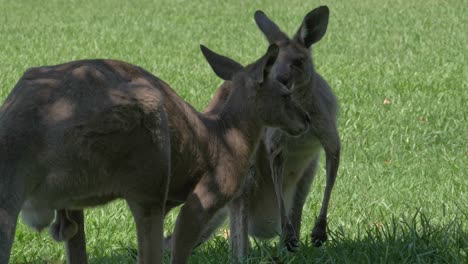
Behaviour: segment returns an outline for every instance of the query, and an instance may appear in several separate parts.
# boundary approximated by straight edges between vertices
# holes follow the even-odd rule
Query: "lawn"
[[[303,244],[297,253],[291,254],[276,246],[278,241],[252,241],[251,255],[245,263],[468,263],[468,5],[463,0],[391,1],[350,0],[326,2],[332,12],[327,34],[312,50],[316,68],[328,80],[340,103],[339,129],[343,147],[341,164],[329,211],[329,241],[321,248],[311,248],[308,236],[320,206],[325,177],[323,160],[305,208],[301,238]],[[316,1],[226,1],[214,0],[192,1],[177,0],[151,1],[66,1],[0,0],[0,96],[2,102],[23,72],[30,66],[50,65],[83,58],[114,58],[140,65],[167,82],[186,100],[201,111],[221,82],[213,73],[199,50],[200,42],[247,65],[266,51],[267,43],[253,21],[254,10],[263,9],[287,34],[294,34],[307,11],[325,3]],[[91,263],[134,263],[136,243],[135,226],[125,203],[118,201],[105,206],[85,211],[88,252]],[[64,245],[51,240],[47,232],[34,233],[19,220],[10,263],[64,263]],[[194,252],[190,263],[228,263],[228,243],[221,229],[214,238]],[[173,213],[167,217],[166,231],[171,231],[177,214]]]

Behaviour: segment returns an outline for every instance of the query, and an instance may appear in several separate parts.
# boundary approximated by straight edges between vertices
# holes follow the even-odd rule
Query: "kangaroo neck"
[[[248,141],[254,142],[257,137],[258,139],[262,127],[262,123],[258,116],[258,111],[253,96],[249,96],[242,92],[242,88],[234,88],[230,95],[225,102],[224,107],[219,112],[220,121],[226,125],[229,124],[227,128],[231,130],[234,130],[243,135],[246,139]]]
[[[210,157],[216,157],[223,153],[227,153],[236,157],[243,156],[250,157],[251,153],[259,140],[262,128],[262,123],[258,117],[254,99],[244,94],[242,90],[234,88],[224,104],[216,113],[211,112],[207,113],[201,113],[183,103],[182,107],[184,112],[174,125],[181,128],[173,132],[173,142],[179,146],[174,148],[185,149],[185,153],[198,159],[202,153],[206,153]]]

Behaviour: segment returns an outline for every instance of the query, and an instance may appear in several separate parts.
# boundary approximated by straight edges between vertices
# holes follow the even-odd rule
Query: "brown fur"
[[[297,234],[300,234],[301,219],[303,207],[315,174],[321,147],[326,151],[327,181],[321,210],[311,235],[314,245],[319,245],[326,240],[327,209],[339,165],[340,151],[340,142],[336,125],[337,111],[336,99],[326,81],[315,71],[310,53],[310,46],[321,39],[327,28],[329,10],[325,5],[311,11],[305,18],[295,36],[291,39],[261,11],[257,11],[255,15],[256,22],[270,43],[276,43],[280,47],[278,58],[272,68],[271,76],[291,88],[295,99],[311,116],[311,128],[309,132],[299,137],[292,137],[275,128],[268,128],[264,134],[255,155],[251,178],[252,182],[242,195],[230,204],[231,240],[232,251],[236,257],[244,257],[247,253],[248,246],[247,225],[248,233],[259,238],[271,238],[280,233],[287,248],[294,251],[298,244]],[[205,111],[210,112],[219,111],[232,89],[231,83],[226,82],[218,89],[214,98]],[[222,214],[205,227],[204,239],[223,222],[224,218]],[[223,215],[227,215],[227,210],[222,210]]]
[[[272,77],[291,87],[297,101],[308,113],[312,118],[311,128],[308,133],[298,137],[291,137],[274,128],[269,128],[265,134],[256,156],[255,168],[258,185],[249,197],[249,230],[253,235],[268,237],[275,234],[278,226],[274,227],[275,223],[279,224],[282,236],[289,250],[293,250],[297,245],[296,234],[300,233],[302,210],[316,170],[320,148],[324,148],[326,156],[327,180],[320,214],[312,232],[312,241],[315,245],[319,245],[326,240],[327,211],[331,193],[338,170],[340,154],[340,142],[336,125],[337,104],[334,96],[325,80],[314,70],[309,48],[312,44],[320,40],[325,33],[328,22],[328,8],[324,6],[313,10],[305,17],[303,22],[293,39],[289,39],[276,25],[260,12],[256,12],[256,22],[265,34],[270,43],[278,43],[280,47],[279,57],[272,69]],[[271,203],[276,196],[277,205]],[[264,226],[272,226],[271,230]],[[269,190],[276,190],[272,194]]]
[[[0,263],[8,263],[18,213],[22,209],[24,221],[39,230],[51,224],[54,210],[58,210],[56,220],[51,229],[52,234],[58,239],[67,241],[67,259],[69,263],[86,263],[86,255],[82,208],[99,205],[121,197],[126,200],[135,219],[137,230],[139,263],[162,263],[162,238],[164,213],[172,206],[185,202],[176,224],[171,263],[186,263],[192,248],[199,239],[202,225],[235,196],[243,184],[250,157],[259,139],[263,125],[280,127],[293,134],[300,134],[308,129],[309,116],[289,98],[289,93],[282,84],[267,78],[266,74],[277,57],[277,47],[272,45],[265,56],[247,68],[202,47],[203,53],[219,76],[232,81],[232,92],[218,114],[200,114],[185,102],[165,83],[139,67],[123,62],[108,60],[86,60],[28,70],[19,81],[0,110],[0,230]],[[270,115],[274,108],[276,115]]]

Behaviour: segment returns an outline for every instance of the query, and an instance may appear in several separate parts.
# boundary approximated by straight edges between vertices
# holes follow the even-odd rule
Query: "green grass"
[[[327,2],[332,12],[327,35],[313,49],[316,68],[330,83],[340,102],[340,130],[343,148],[341,165],[329,212],[329,241],[320,249],[311,247],[307,239],[319,209],[324,183],[323,162],[304,210],[302,238],[304,244],[297,254],[289,254],[276,246],[277,240],[252,242],[252,253],[246,263],[371,263],[468,263],[468,33],[468,5],[463,0],[393,1],[348,0]],[[198,45],[202,43],[245,64],[259,57],[268,47],[252,19],[255,9],[262,9],[289,34],[295,32],[306,13],[324,2],[295,0],[285,1],[139,1],[12,1],[0,0],[0,98],[4,99],[27,67],[49,65],[84,58],[116,58],[142,66],[167,82],[184,98],[198,109],[203,109],[220,83],[200,54]],[[135,227],[126,205],[121,201],[106,206],[86,211],[88,250],[91,263],[133,263],[136,245]],[[52,241],[46,232],[34,233],[19,221],[11,263],[64,263],[64,245]],[[219,233],[208,243],[195,251],[190,263],[228,263],[228,242]],[[167,231],[172,229],[176,214],[167,217]]]

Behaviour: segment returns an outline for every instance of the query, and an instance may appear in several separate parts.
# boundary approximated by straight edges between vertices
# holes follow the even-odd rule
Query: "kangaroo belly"
[[[281,233],[281,218],[277,198],[269,165],[265,162],[269,160],[266,156],[262,156],[257,159],[256,169],[257,169],[255,188],[249,198],[249,234],[259,238],[273,238]],[[299,144],[296,138],[289,140],[284,151],[285,160],[283,174],[283,199],[287,215],[290,215],[294,205],[294,201],[297,189],[297,186],[307,167],[313,158],[315,158],[320,149],[320,145],[316,139],[311,137],[302,139],[306,144]],[[267,152],[260,152],[260,155],[267,155]]]
[[[309,136],[308,138],[304,138],[304,145],[300,146],[292,138],[288,143],[285,153],[285,159],[283,181],[283,196],[287,212],[289,213],[293,206],[295,194],[299,183],[302,177],[313,177],[313,175],[305,175],[306,170],[312,161],[316,158],[320,151],[321,147],[317,139]]]

